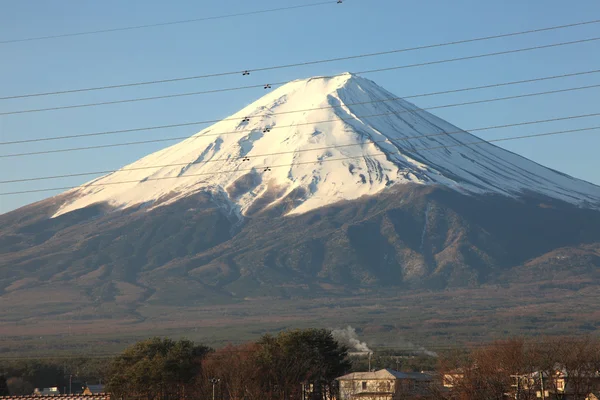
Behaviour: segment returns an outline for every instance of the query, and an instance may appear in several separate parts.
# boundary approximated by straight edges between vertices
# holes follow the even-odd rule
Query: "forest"
[[[547,399],[588,400],[589,394],[600,389],[600,341],[594,337],[515,338],[448,350],[436,356],[421,354],[401,355],[389,349],[379,351],[375,349],[369,357],[350,353],[348,344],[339,342],[327,329],[286,330],[274,335],[266,334],[256,341],[216,349],[184,339],[178,340],[156,337],[138,342],[112,358],[70,357],[41,360],[0,360],[0,395],[32,394],[34,387],[58,386],[63,393],[75,392],[87,384],[103,384],[114,399],[170,400],[187,398],[191,399],[248,400],[318,400],[335,398],[337,394],[336,378],[351,372],[388,368],[404,372],[427,371],[433,378],[427,394],[399,396],[406,399],[457,400],[503,399],[508,396],[524,400],[540,398],[542,392]]]

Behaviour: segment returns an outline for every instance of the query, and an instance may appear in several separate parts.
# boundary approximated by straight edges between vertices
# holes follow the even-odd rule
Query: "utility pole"
[[[543,378],[543,372],[540,372],[540,376],[541,392],[541,396],[542,400],[545,400],[545,394]]]
[[[72,394],[72,374],[70,374],[69,377],[69,394]]]
[[[212,400],[215,400],[215,388],[216,384],[220,382],[220,379],[218,378],[212,378],[209,380],[212,384]]]
[[[369,352],[368,355],[368,371],[371,372],[371,360],[372,352]]]

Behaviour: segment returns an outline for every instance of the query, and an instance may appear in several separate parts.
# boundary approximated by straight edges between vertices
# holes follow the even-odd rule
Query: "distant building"
[[[443,374],[442,379],[442,384],[444,388],[446,388],[450,389],[458,385],[464,378],[464,370],[462,369],[457,369]]]
[[[58,387],[52,387],[40,389],[41,388],[35,388],[33,394],[40,396],[58,395],[65,394],[69,394],[74,395],[83,393],[86,386],[77,381],[73,381],[68,387],[63,387],[63,394]],[[87,393],[90,394],[103,393],[103,389],[102,391],[93,392]],[[98,386],[97,384],[93,386]]]
[[[337,378],[339,385],[339,400],[352,400],[356,399],[367,400],[395,400],[403,397],[403,395],[411,395],[428,394],[433,381],[433,376],[425,373],[405,373],[389,369],[383,369],[375,372],[359,372],[353,373]]]
[[[105,389],[104,385],[99,384],[97,385],[86,385],[83,391],[83,394],[88,395],[98,394],[105,393]]]
[[[597,391],[588,392],[591,390],[600,390],[600,372],[590,373],[581,372],[576,376],[569,376],[565,369],[557,368],[552,373],[542,372],[537,372],[521,375],[511,375],[515,381],[513,387],[521,391],[527,391],[534,392],[538,398],[547,399],[558,397],[567,400],[573,398],[580,399],[586,394],[585,400],[599,400]]]
[[[41,388],[43,389],[35,388],[34,391],[34,395],[42,396],[49,395],[61,395],[60,391],[58,387],[50,387],[48,388]]]

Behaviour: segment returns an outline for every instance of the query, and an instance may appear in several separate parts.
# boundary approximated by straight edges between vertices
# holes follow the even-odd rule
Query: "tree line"
[[[457,351],[446,354],[440,357],[438,368],[440,377],[447,387],[438,384],[434,398],[446,400],[472,400],[479,399],[500,400],[510,398],[520,400],[544,399],[549,400],[587,400],[590,393],[600,391],[600,340],[596,337],[553,337],[530,339],[518,338],[497,341],[468,351]]]
[[[259,400],[284,399],[320,399],[331,398],[335,389],[333,383],[335,378],[347,372],[351,366],[347,356],[347,347],[338,343],[333,337],[331,331],[322,329],[309,329],[282,332],[275,336],[265,334],[259,341],[238,346],[229,346],[216,350],[185,340],[174,341],[170,339],[155,338],[140,342],[124,351],[111,365],[107,383],[108,389],[116,398],[123,399],[171,400],[187,398],[209,399],[214,395],[216,399],[236,399]]]
[[[34,388],[58,386],[61,391],[73,384],[102,382],[115,399],[175,400],[186,399],[211,399],[214,394],[217,400],[242,399],[250,400],[315,399],[331,398],[335,390],[334,379],[352,369],[347,346],[336,341],[330,330],[322,329],[288,330],[275,335],[264,334],[258,341],[236,346],[230,345],[217,350],[185,339],[177,340],[155,337],[134,344],[112,359],[88,359],[86,364],[83,359],[61,360],[17,360],[0,363],[0,382],[6,382],[6,391],[13,395],[31,394]]]
[[[77,379],[72,382],[104,383],[114,399],[172,400],[187,399],[212,399],[225,400],[330,400],[337,392],[336,378],[350,372],[367,370],[366,357],[352,358],[348,353],[348,347],[334,338],[331,331],[323,329],[289,330],[275,335],[264,335],[257,341],[215,349],[183,339],[152,338],[134,344],[112,359],[92,359],[78,358],[45,362],[30,360],[0,363],[0,394],[31,394],[33,387],[68,386],[69,374]],[[600,390],[600,339],[588,337],[540,339],[514,338],[447,352],[435,357],[420,356],[401,357],[391,352],[381,351],[371,359],[373,369],[391,368],[407,372],[428,369],[435,377],[427,396],[419,397],[431,400],[497,400],[510,398],[519,400],[552,399],[586,400],[589,393]]]
[[[80,390],[86,384],[97,384],[102,382],[111,363],[111,359],[102,359],[83,356],[74,356],[69,358],[23,359],[10,359],[0,361],[0,395],[22,395],[31,394],[35,388],[58,387],[63,393],[70,388],[74,391]]]

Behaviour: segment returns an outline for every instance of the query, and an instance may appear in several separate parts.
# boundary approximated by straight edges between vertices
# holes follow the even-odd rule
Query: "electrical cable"
[[[62,110],[82,108],[147,101],[162,99],[190,96],[248,89],[251,88],[263,87],[267,89],[289,83],[294,81],[288,81],[259,85],[255,85],[226,88],[203,91],[191,92],[157,96],[143,97],[109,101],[52,107],[1,112],[0,116]],[[382,72],[387,71],[447,63],[516,53],[570,45],[591,42],[600,40],[600,37],[590,38],[530,47],[497,52],[480,54],[476,55],[412,64],[354,72],[353,74],[365,74]],[[344,74],[337,74],[337,75],[317,77],[319,79],[328,79]]]
[[[562,93],[600,87],[600,84],[555,90],[517,95],[504,97],[457,103],[431,107],[413,109],[361,116],[356,116],[345,118],[338,118],[330,120],[302,123],[285,126],[275,126],[268,129],[279,129],[312,124],[351,120],[358,118],[369,118],[414,112],[418,112],[439,109],[494,102],[545,95],[551,94]],[[0,158],[10,158],[59,153],[97,149],[119,147],[144,144],[190,139],[195,140],[211,136],[219,136],[223,135],[244,133],[257,131],[257,129],[241,130],[206,134],[198,136],[189,136],[158,139],[102,145],[86,146],[81,147],[20,153],[4,154],[0,155]]]
[[[441,43],[370,53],[341,57],[288,64],[234,71],[174,78],[129,83],[92,87],[45,92],[17,95],[0,97],[1,100],[35,97],[104,90],[110,89],[167,83],[208,78],[243,74],[247,72],[259,72],[303,66],[335,62],[339,61],[364,58],[406,52],[435,48],[495,39],[529,34],[568,28],[573,27],[600,23],[600,19],[569,24],[508,33]]]
[[[401,96],[378,100],[349,103],[344,103],[344,105],[331,105],[306,109],[297,110],[255,115],[251,117],[251,119],[259,117],[280,115],[328,109],[340,108],[346,106],[360,105],[378,103],[400,100],[441,95],[508,86],[563,78],[577,76],[599,73],[600,69],[587,71],[579,72],[521,80],[456,89],[419,94],[407,96]],[[49,141],[98,136],[109,135],[120,133],[126,133],[179,127],[240,120],[239,118],[227,118],[223,119],[217,119],[184,123],[145,127],[89,133],[68,135],[0,142],[0,146],[27,143]]]
[[[291,154],[340,148],[359,146],[366,144],[374,144],[391,142],[392,143],[409,140],[460,134],[467,134],[474,132],[523,126],[545,123],[577,119],[600,116],[600,112],[599,113],[570,116],[541,120],[528,121],[510,124],[499,125],[462,130],[405,137],[396,139],[368,140],[358,143],[336,145],[314,148],[263,154],[252,155],[251,158],[256,158],[267,157],[276,155]],[[249,156],[240,156],[231,158],[222,158],[204,161],[169,164],[111,170],[87,172],[29,178],[25,178],[1,181],[0,184],[7,184],[74,177],[96,175],[161,168],[181,166],[201,165],[215,162],[228,161],[250,158]]]
[[[403,151],[409,154],[416,151],[424,151],[484,144],[495,142],[518,140],[563,134],[596,130],[600,129],[600,126],[591,127],[534,134],[511,137],[486,140],[427,148],[419,148]],[[76,186],[61,187],[7,192],[0,193],[0,196],[55,191],[61,191],[80,188],[85,189],[90,187],[107,186],[135,183],[140,183],[140,180],[125,181],[104,183],[92,183]],[[376,157],[387,156],[395,154],[404,154],[399,151],[397,152],[391,152],[375,154],[362,154],[357,156],[353,156],[331,159],[301,162],[290,164],[270,165],[265,167],[265,173],[274,168],[290,167],[299,165],[314,164],[342,161],[357,159],[368,157]],[[201,176],[205,176],[246,171],[250,172],[256,170],[256,167],[245,169],[239,169],[226,171],[192,174],[180,176],[148,178],[144,182],[186,178]]]
[[[0,41],[0,44],[19,43],[61,38],[98,34],[103,33],[127,31],[158,27],[192,23],[197,22],[222,19],[268,13],[296,9],[320,6],[337,3],[332,0],[314,3],[283,7],[261,10],[215,16],[205,17],[183,20],[133,26],[117,28],[113,28],[89,31],[51,35],[42,36],[18,39],[12,39]]]

